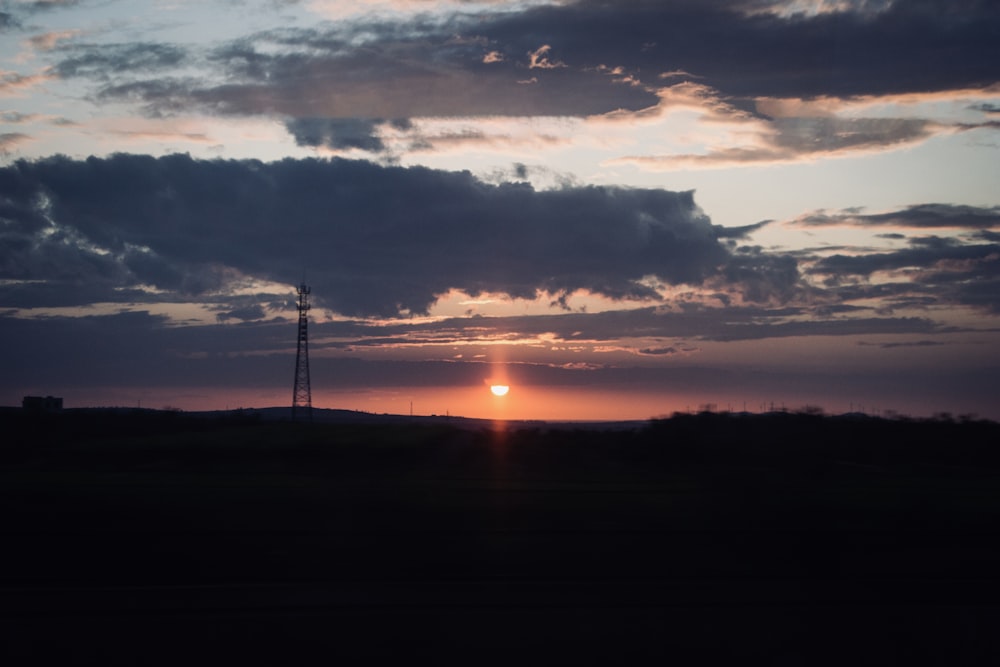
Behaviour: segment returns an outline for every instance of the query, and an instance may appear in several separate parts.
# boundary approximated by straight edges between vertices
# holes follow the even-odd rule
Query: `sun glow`
[[[509,392],[510,387],[507,385],[491,385],[490,390],[494,395],[499,397],[504,396]]]

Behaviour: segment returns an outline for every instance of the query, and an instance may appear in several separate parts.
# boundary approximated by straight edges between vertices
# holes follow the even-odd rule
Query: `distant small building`
[[[22,400],[22,409],[26,411],[37,412],[60,412],[63,408],[63,399],[60,397],[47,396],[43,397],[37,396],[25,396]]]

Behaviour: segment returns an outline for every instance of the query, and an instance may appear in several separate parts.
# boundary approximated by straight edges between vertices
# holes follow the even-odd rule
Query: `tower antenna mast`
[[[312,421],[311,390],[308,351],[308,312],[310,308],[308,299],[311,289],[303,281],[297,289],[298,299],[297,308],[299,313],[296,362],[292,409],[292,420],[304,419]]]

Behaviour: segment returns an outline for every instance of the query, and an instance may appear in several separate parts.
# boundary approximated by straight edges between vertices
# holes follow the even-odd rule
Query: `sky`
[[[679,411],[799,409],[925,416],[947,413],[1000,419],[1000,3],[983,0],[0,0],[0,405],[19,405],[23,395],[62,395],[67,407],[122,406],[222,409],[291,405],[294,376],[298,284],[310,285],[309,347],[313,406],[378,412],[528,419],[646,419]],[[511,386],[506,397],[489,393],[491,383]]]

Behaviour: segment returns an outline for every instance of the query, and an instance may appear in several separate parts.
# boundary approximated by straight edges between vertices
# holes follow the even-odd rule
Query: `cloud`
[[[4,11],[0,11],[0,31],[11,29],[17,29],[23,27],[24,23],[22,19],[36,13],[63,8],[69,8],[80,4],[80,0],[18,0],[14,2],[5,2],[3,6]]]
[[[20,161],[0,171],[0,187],[9,194],[2,211],[11,241],[2,278],[20,280],[44,279],[65,286],[66,299],[115,298],[114,290],[139,282],[193,296],[224,288],[227,272],[295,284],[305,270],[319,302],[346,315],[424,313],[440,296],[456,288],[468,294],[493,293],[532,299],[541,293],[563,296],[580,290],[615,299],[660,299],[648,278],[670,285],[702,283],[731,258],[718,230],[694,204],[693,193],[589,186],[538,192],[526,184],[489,185],[467,174],[336,160],[285,160],[280,162],[198,161],[179,155],[159,158],[120,155],[82,161],[58,157],[32,162]],[[29,287],[0,289],[3,305],[23,305]]]
[[[484,94],[492,112],[519,115],[559,112],[579,116],[625,108],[635,110],[649,105],[650,92],[618,85],[597,74],[600,67],[611,64],[629,73],[690,73],[728,97],[842,97],[983,87],[1000,81],[1000,49],[994,37],[1000,11],[993,3],[966,1],[895,2],[871,12],[872,3],[836,3],[851,11],[746,15],[749,4],[714,0],[653,3],[635,0],[613,3],[586,1],[455,15],[444,21],[382,18],[354,19],[323,27],[263,32],[218,47],[208,61],[230,79],[218,87],[192,86],[188,93],[192,103],[212,101],[235,112],[266,113],[297,98],[286,95],[309,86],[315,100],[299,117],[398,117],[479,113]],[[179,65],[176,52],[162,52],[166,44],[94,46],[56,66],[69,77],[102,65],[118,72],[123,52],[133,50],[146,64]],[[517,92],[518,70],[532,69],[546,87],[529,98]],[[414,114],[399,110],[398,95],[413,96]],[[549,57],[550,50],[560,53],[558,61]]]
[[[249,389],[267,393],[263,405],[286,405],[289,389],[287,382],[294,358],[295,322],[222,323],[198,327],[167,327],[163,319],[142,311],[111,315],[67,318],[21,319],[0,316],[0,347],[20,351],[5,358],[5,372],[0,377],[0,389],[12,402],[27,392],[40,391],[66,396],[73,405],[135,405],[138,397],[146,406],[148,392],[184,388],[202,388],[198,393],[211,395],[209,407],[220,408],[237,392]],[[754,397],[774,387],[775,373],[752,373],[731,369],[668,366],[653,368],[526,362],[508,365],[508,374],[517,386],[595,386],[607,389],[678,391],[688,395],[697,390],[717,396],[737,391]],[[327,391],[346,388],[354,392],[380,387],[442,386],[447,387],[480,387],[493,370],[492,364],[463,360],[395,360],[314,354],[311,360],[314,402]],[[783,381],[799,396],[806,375],[793,373]],[[896,378],[900,386],[925,387],[924,378]],[[817,376],[817,370],[809,369],[810,386],[830,382],[830,376]],[[995,375],[988,382],[976,384],[989,395],[996,384]],[[674,359],[668,355],[632,357],[653,362]],[[869,382],[876,374],[859,378],[858,382]],[[310,334],[321,333],[323,327],[315,326]]]
[[[30,11],[41,11],[72,7],[80,4],[81,0],[27,0],[29,1],[20,3],[22,7]]]
[[[780,305],[810,299],[831,301],[805,280],[810,275],[858,275],[860,269],[838,264],[835,256],[816,261],[804,275],[795,256],[734,245],[766,225],[767,221],[736,228],[717,227],[698,209],[690,192],[571,185],[541,192],[524,183],[492,185],[467,174],[339,160],[229,161],[200,161],[177,155],[161,158],[118,155],[107,159],[19,161],[0,171],[0,186],[8,195],[0,211],[7,224],[0,304],[8,307],[53,306],[136,300],[136,290],[154,287],[160,300],[224,301],[232,283],[251,278],[294,284],[307,273],[319,303],[346,315],[392,315],[426,312],[441,296],[457,290],[469,295],[498,294],[529,300],[544,296],[568,308],[571,295],[584,292],[614,300],[660,302],[674,285],[705,291],[700,298],[728,304]]]
[[[879,317],[877,318],[848,318],[762,324],[755,323],[739,324],[727,327],[722,332],[707,334],[704,338],[708,340],[729,342],[768,338],[786,338],[804,336],[846,336],[884,334],[904,334],[942,332],[942,327],[929,318],[899,318]]]
[[[401,119],[388,122],[380,119],[342,118],[297,118],[286,121],[286,127],[299,146],[324,147],[335,149],[358,149],[374,153],[384,152],[387,148],[379,135],[381,126],[387,125],[398,130],[408,130],[413,126],[407,119]]]
[[[908,206],[904,209],[880,213],[864,214],[859,211],[843,211],[831,213],[819,211],[796,218],[795,223],[810,226],[852,225],[857,226],[889,226],[914,229],[939,228],[977,229],[986,230],[1000,228],[1000,206],[984,207],[939,203],[927,203]]]
[[[573,186],[541,192],[525,184],[490,184],[465,174],[343,160],[201,161],[179,155],[158,159],[121,155],[106,159],[20,161],[0,171],[0,186],[8,194],[0,213],[6,225],[0,305],[7,307],[52,306],[150,299],[230,303],[231,284],[249,277],[291,285],[307,274],[319,304],[351,316],[426,313],[440,297],[456,289],[469,295],[492,294],[529,299],[545,296],[567,306],[573,293],[587,293],[632,302],[674,300],[679,286],[692,291],[691,304],[758,305],[773,309],[788,304],[821,304],[827,313],[849,302],[874,299],[887,310],[952,304],[994,309],[999,301],[996,240],[916,238],[900,251],[847,253],[828,248],[815,258],[734,244],[767,225],[767,221],[734,229],[715,226],[699,211],[690,192]],[[871,224],[948,225],[985,231],[995,226],[995,209],[929,204],[871,216]],[[856,284],[877,274],[889,275],[897,282],[862,289]],[[865,215],[855,209],[837,214],[860,225]],[[833,224],[814,213],[801,224]],[[236,318],[246,304],[220,309]],[[165,292],[151,298],[143,286]]]
[[[865,16],[873,16],[889,10],[895,0],[746,0],[738,5],[750,15],[761,14],[769,14],[786,18],[838,13],[853,13]]]
[[[114,75],[142,73],[168,69],[184,65],[187,55],[184,49],[173,44],[136,42],[136,43],[102,44],[81,44],[57,48],[60,52],[67,55],[53,69],[58,76],[65,78],[86,77],[90,78],[107,79]]]
[[[587,120],[588,130],[614,134],[617,128],[642,128],[649,136],[655,131],[664,139],[639,143],[643,152],[611,158],[606,164],[627,164],[658,171],[698,168],[721,168],[767,164],[781,164],[853,156],[913,146],[934,137],[994,128],[996,120],[957,121],[940,113],[943,104],[962,104],[996,95],[995,90],[956,90],[848,98],[734,98],[704,83],[687,81],[657,89],[658,104],[638,111],[620,110]],[[634,151],[634,143],[621,143],[623,150]]]
[[[13,97],[21,95],[29,89],[39,85],[51,79],[52,75],[47,69],[35,74],[24,75],[16,72],[0,70],[0,97]]]
[[[639,349],[638,353],[642,355],[657,356],[670,356],[678,354],[679,350],[671,345],[670,347],[648,348]]]
[[[431,385],[469,386],[480,383],[488,364],[454,360],[452,345],[494,344],[510,334],[513,341],[540,334],[556,344],[571,343],[576,347],[563,353],[546,349],[533,358],[529,347],[523,348],[528,356],[508,367],[519,381],[546,384],[613,383],[618,386],[675,383],[682,388],[695,369],[670,364],[660,370],[650,367],[698,351],[688,343],[622,348],[621,337],[677,338],[682,335],[708,342],[732,342],[803,336],[912,335],[927,336],[948,331],[926,318],[874,318],[786,321],[767,321],[764,310],[756,308],[677,313],[648,308],[630,311],[533,317],[483,318],[377,325],[364,322],[310,322],[313,379],[322,378],[323,386],[357,387]],[[141,310],[105,315],[22,318],[0,315],[0,347],[20,351],[8,359],[0,387],[26,387],[55,377],[62,386],[151,386],[210,386],[221,383],[231,386],[284,386],[294,354],[295,321],[258,318],[263,309],[250,307],[236,314],[221,310],[217,323],[185,327],[171,326],[166,318]],[[417,351],[411,360],[399,352],[388,362],[380,351],[410,345]],[[596,359],[590,352],[613,345],[622,354]],[[445,350],[438,361],[428,349],[435,342]],[[327,346],[324,340],[346,341]]]
[[[15,29],[20,27],[20,21],[9,12],[4,11],[0,11],[0,32],[4,32]]]
[[[709,281],[709,285],[730,292],[747,302],[781,304],[789,302],[802,293],[804,286],[797,262],[791,255],[766,254],[758,247],[744,247],[739,250],[722,269],[720,276]]]
[[[729,126],[719,137],[707,136],[705,152],[699,153],[685,153],[630,155],[609,160],[613,164],[632,164],[651,170],[672,170],[688,168],[713,168],[808,161],[824,158],[853,156],[863,152],[881,151],[921,142],[937,134],[981,128],[983,124],[966,127],[947,125],[917,118],[845,118],[833,116],[784,116],[772,119],[762,119],[730,106],[718,99],[712,101],[710,92],[703,86],[699,86],[702,97],[708,96],[699,112],[705,128]],[[667,106],[663,113],[670,113]]]
[[[179,76],[179,68],[155,78],[112,77],[93,94],[97,100],[140,102],[149,113],[169,113],[184,109],[208,111],[225,115],[265,115],[299,119],[398,118],[450,116],[535,115],[586,115],[621,107],[638,108],[656,99],[650,92],[618,85],[598,72],[566,68],[536,68],[536,76],[543,85],[527,88],[517,84],[532,64],[531,55],[496,54],[487,40],[440,31],[435,25],[414,27],[376,21],[333,28],[270,31],[218,46],[202,57],[202,67],[210,68],[212,74],[203,78]],[[55,65],[62,76],[97,76],[103,64],[108,75],[117,72],[125,51],[135,50],[149,67],[192,64],[177,47],[150,43],[87,48]],[[535,64],[551,62],[538,55]]]
[[[560,61],[551,61],[548,56],[552,46],[546,44],[533,51],[528,52],[529,60],[528,69],[554,69],[567,67],[566,64]]]
[[[842,306],[823,309],[792,305],[778,307],[756,304],[719,307],[671,308],[661,306],[610,310],[594,313],[577,312],[547,315],[511,316],[481,316],[442,319],[400,320],[389,322],[325,322],[312,325],[310,332],[315,338],[335,340],[334,347],[364,356],[366,350],[416,348],[422,359],[428,357],[428,346],[435,345],[450,352],[454,347],[490,346],[502,342],[518,344],[519,354],[546,364],[593,358],[593,352],[619,351],[624,355],[604,359],[619,362],[635,355],[654,357],[697,354],[702,342],[728,342],[800,337],[899,334],[944,334],[965,330],[938,322],[929,317],[876,317],[871,308]]]
[[[23,133],[15,132],[8,133],[0,133],[0,155],[5,155],[9,154],[11,150],[17,147],[17,146],[30,140],[30,136]]]
[[[477,387],[494,367],[476,354],[507,340],[508,374],[515,386],[580,387],[714,397],[767,396],[796,401],[812,392],[830,402],[830,391],[855,402],[864,394],[880,401],[945,390],[964,410],[977,409],[997,392],[996,358],[983,343],[984,358],[976,357],[977,366],[931,370],[915,368],[916,353],[960,341],[959,330],[922,317],[868,317],[844,311],[820,318],[801,307],[750,307],[671,309],[661,307],[561,315],[435,319],[329,321],[315,312],[310,327],[314,399],[331,406],[323,392],[422,386]],[[257,397],[250,404],[285,404],[294,354],[295,320],[256,318],[276,306],[235,297],[235,307],[217,309],[218,321],[199,326],[179,326],[168,318],[140,310],[97,316],[16,316],[0,311],[0,349],[19,351],[6,357],[0,387],[11,402],[25,393],[42,392],[65,396],[75,405],[134,405],[138,395],[146,406],[151,386],[165,392],[193,391],[214,407],[246,399],[248,389]],[[749,365],[709,359],[708,350],[743,342],[778,340],[794,359],[802,336],[818,336],[835,362],[826,366],[773,363],[761,357]],[[887,358],[906,359],[905,368],[892,368],[857,361]],[[863,351],[876,345],[877,355]],[[289,302],[276,305],[287,312]]]
[[[718,234],[720,238],[742,239],[772,223],[771,219],[756,223],[737,227],[717,227]]]
[[[864,346],[875,346],[884,349],[891,349],[913,347],[938,347],[946,344],[940,341],[922,340],[917,341],[900,341],[877,343],[872,343],[864,341],[859,341],[857,345]]]
[[[28,42],[33,49],[44,51],[49,51],[55,48],[60,42],[72,39],[83,32],[78,29],[69,29],[67,30],[55,31],[34,35],[29,38]]]
[[[725,2],[718,0],[653,3],[640,0],[612,3],[595,0],[534,9],[501,17],[478,32],[501,44],[522,43],[527,38],[542,39],[560,52],[560,58],[569,63],[614,63],[645,72],[671,72],[681,69],[694,73],[726,95],[756,97],[771,96],[810,97],[820,95],[847,96],[947,89],[968,85],[981,86],[1000,81],[997,44],[992,32],[1000,19],[1000,9],[990,2],[904,1],[884,4],[875,12],[875,3],[838,3],[845,11],[747,15],[755,7],[790,7],[789,3]]]
[[[805,2],[686,0],[671,2],[583,0],[509,6],[497,3],[416,4],[436,12],[421,14],[359,14],[330,23],[265,31],[196,49],[155,42],[56,45],[49,53],[58,76],[90,80],[92,101],[133,103],[149,115],[208,113],[224,116],[261,116],[283,122],[298,144],[337,151],[399,152],[432,149],[433,143],[418,141],[389,146],[377,128],[385,119],[570,117],[582,119],[623,111],[634,115],[668,107],[663,93],[697,80],[702,89],[706,124],[723,115],[744,140],[689,154],[628,156],[622,160],[654,169],[794,161],[911,144],[940,133],[989,126],[983,123],[949,126],[928,118],[845,115],[845,105],[897,96],[993,90],[1000,80],[1000,48],[995,37],[1000,10],[990,3],[966,1],[851,2],[846,0]],[[798,103],[801,113],[767,114]],[[822,105],[836,108],[824,118],[812,115]]]
[[[264,308],[259,304],[252,304],[245,307],[221,311],[217,313],[217,319],[222,322],[234,319],[245,321],[259,320],[264,318],[266,315]]]
[[[62,387],[129,386],[133,387],[210,385],[222,378],[233,386],[257,386],[274,383],[278,365],[259,353],[249,362],[243,354],[270,348],[285,351],[289,323],[257,324],[253,325],[221,324],[211,327],[168,327],[165,318],[141,310],[101,316],[55,317],[39,319],[1,318],[0,343],[17,346],[21,353],[9,358],[8,375],[1,383],[6,386],[25,387],[57,380]]]
[[[788,151],[795,154],[842,151],[846,149],[852,149],[908,143],[926,138],[931,134],[928,121],[917,119],[885,118],[818,118],[798,117],[777,119],[772,123],[776,132],[773,145],[776,152]]]
[[[37,114],[28,114],[12,111],[8,111],[4,112],[0,112],[0,121],[9,124],[16,124],[29,122],[39,117]]]
[[[135,140],[139,141],[152,139],[155,140],[178,141],[200,143],[207,143],[211,141],[207,135],[199,132],[184,132],[163,130],[159,131],[144,129],[129,130],[125,129],[113,129],[105,131],[112,134],[128,140]]]
[[[897,286],[904,296],[915,295],[927,297],[926,305],[949,306],[969,306],[995,314],[1000,312],[1000,243],[965,243],[957,239],[936,237],[922,237],[910,239],[910,247],[889,252],[878,252],[854,255],[835,254],[819,259],[807,270],[808,274],[829,276],[831,282],[855,279],[871,280],[878,273],[906,281]]]

